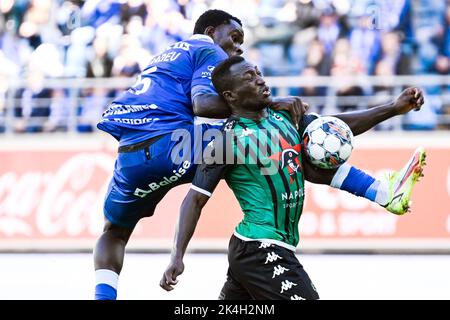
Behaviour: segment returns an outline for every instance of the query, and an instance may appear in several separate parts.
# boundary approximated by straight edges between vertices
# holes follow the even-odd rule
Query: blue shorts
[[[214,136],[209,137],[206,141],[202,141],[205,130],[213,128],[219,131],[222,126],[203,124],[181,131],[177,131],[176,136],[172,133],[163,135],[151,140],[149,144],[140,143],[124,151],[119,150],[112,179],[109,185],[104,204],[104,215],[111,223],[127,228],[133,228],[141,218],[152,216],[156,206],[170,189],[179,185],[192,182],[197,165],[201,162],[203,150]]]

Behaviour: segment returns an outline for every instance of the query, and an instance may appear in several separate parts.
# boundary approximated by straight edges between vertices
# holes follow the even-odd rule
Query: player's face
[[[234,20],[230,20],[230,24],[223,24],[215,28],[213,35],[213,41],[217,44],[227,53],[229,57],[236,55],[240,55],[244,52],[242,51],[241,46],[244,40],[244,34],[241,26]]]
[[[235,100],[234,103],[248,109],[258,110],[267,107],[271,102],[271,93],[263,78],[261,73],[258,68],[250,63],[244,61],[234,65],[230,68],[231,78],[233,82],[233,87],[232,94]]]

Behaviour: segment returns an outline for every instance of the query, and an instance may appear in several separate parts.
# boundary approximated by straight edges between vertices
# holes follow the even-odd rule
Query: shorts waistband
[[[123,146],[121,146],[118,148],[118,152],[121,153],[125,153],[137,151],[145,148],[149,146],[163,137],[165,135],[158,135],[160,136],[156,136],[135,144]]]

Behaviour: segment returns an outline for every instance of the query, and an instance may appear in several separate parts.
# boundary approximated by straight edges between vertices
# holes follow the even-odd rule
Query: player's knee
[[[120,226],[114,224],[109,221],[106,221],[104,226],[103,233],[108,235],[108,237],[123,241],[127,243],[132,233],[134,228],[127,228]]]

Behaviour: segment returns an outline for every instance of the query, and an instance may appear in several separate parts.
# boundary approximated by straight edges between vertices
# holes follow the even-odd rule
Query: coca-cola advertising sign
[[[13,152],[0,152],[2,161],[0,176],[0,234],[3,239],[11,238],[58,237],[91,237],[98,234],[102,227],[103,219],[101,215],[102,201],[101,194],[105,192],[114,160],[112,155],[102,152],[90,153],[86,152],[30,151],[17,151]]]
[[[96,239],[101,233],[104,219],[102,212],[103,201],[113,171],[116,154],[115,148],[78,143],[76,148],[66,144],[38,146],[28,141],[22,144],[17,142],[12,148],[0,141],[0,249],[92,249]],[[383,242],[394,246],[397,242],[405,246],[419,242],[428,247],[441,247],[450,243],[450,147],[427,147],[427,164],[424,177],[414,189],[413,196],[412,213],[404,216],[394,216],[378,205],[339,190],[307,183],[305,191],[305,206],[300,222],[300,245],[307,249],[310,243],[320,243],[325,250],[330,243],[335,249],[345,242],[345,249],[353,245],[360,248],[364,241],[372,241],[371,245]],[[203,211],[192,245],[201,244],[200,248],[225,249],[229,238],[242,215],[239,205],[225,183],[221,182]],[[153,217],[142,220],[137,226],[130,241],[129,247],[141,244],[140,248],[157,248],[170,249],[180,205],[190,185],[182,185],[171,190],[158,206]],[[362,149],[356,147],[349,162],[378,177],[387,170],[400,169],[408,159],[415,148],[384,149],[376,145]]]

